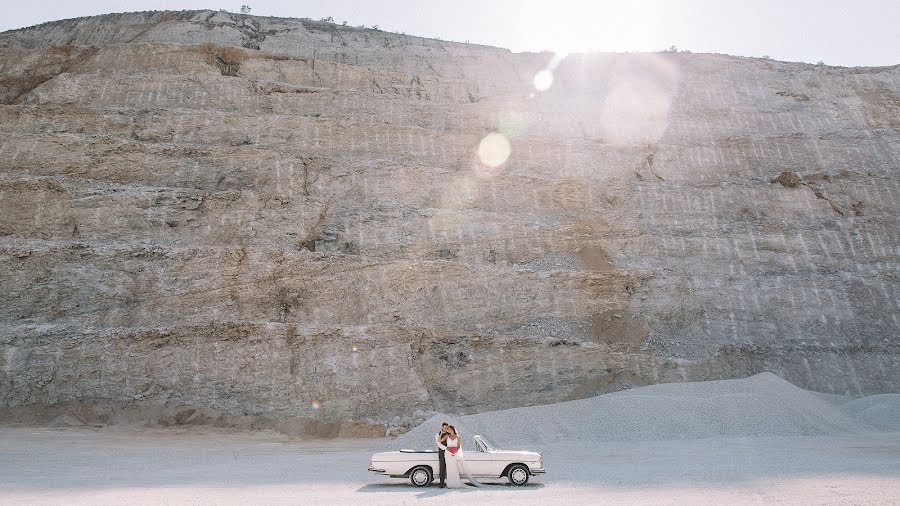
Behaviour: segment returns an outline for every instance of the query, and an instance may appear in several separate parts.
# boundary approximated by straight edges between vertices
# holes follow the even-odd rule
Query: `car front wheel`
[[[422,487],[430,485],[432,481],[432,476],[431,472],[428,468],[424,467],[417,467],[410,472],[410,480],[412,484],[418,487]]]
[[[508,471],[508,477],[512,485],[516,486],[520,486],[525,485],[528,481],[529,477],[529,473],[527,467],[523,465],[519,464],[511,467]]]

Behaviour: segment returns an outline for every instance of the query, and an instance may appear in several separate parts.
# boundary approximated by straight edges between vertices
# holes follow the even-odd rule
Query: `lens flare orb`
[[[554,81],[554,77],[552,71],[548,69],[543,69],[536,73],[533,80],[533,84],[536,90],[541,92],[549,90],[552,85]]]
[[[481,141],[478,147],[478,155],[482,164],[491,168],[495,168],[501,165],[507,161],[511,153],[511,146],[509,141],[505,135],[497,132],[493,132],[484,137]]]

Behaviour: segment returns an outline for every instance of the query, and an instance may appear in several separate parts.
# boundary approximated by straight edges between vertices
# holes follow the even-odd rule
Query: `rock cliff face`
[[[309,21],[202,12],[121,14],[56,22],[0,34],[0,312],[0,407],[103,403],[125,407],[186,405],[240,415],[391,421],[421,411],[467,412],[567,400],[649,383],[741,377],[769,370],[805,388],[858,395],[900,390],[900,184],[900,68],[832,68],[705,54],[604,54],[555,58]],[[544,68],[553,71],[550,89],[537,91],[532,78]]]

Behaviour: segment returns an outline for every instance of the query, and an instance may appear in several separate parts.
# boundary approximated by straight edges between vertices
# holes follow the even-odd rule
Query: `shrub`
[[[248,56],[242,49],[234,47],[223,47],[210,43],[206,43],[200,46],[200,51],[205,55],[207,63],[216,66],[220,71],[222,76],[237,76],[241,63],[247,60]]]

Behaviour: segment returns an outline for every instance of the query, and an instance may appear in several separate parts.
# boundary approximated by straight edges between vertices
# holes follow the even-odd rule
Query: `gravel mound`
[[[432,449],[434,434],[443,420],[453,423],[469,445],[471,435],[481,434],[500,447],[512,449],[558,442],[644,441],[720,437],[795,436],[802,435],[836,435],[875,431],[881,428],[806,390],[801,389],[771,373],[763,373],[745,379],[651,385],[580,400],[461,416],[437,414],[389,444],[391,448]],[[900,404],[890,401],[894,408]]]
[[[878,394],[854,400],[846,403],[842,406],[844,411],[851,415],[865,420],[877,426],[890,430],[900,430],[900,394]]]

